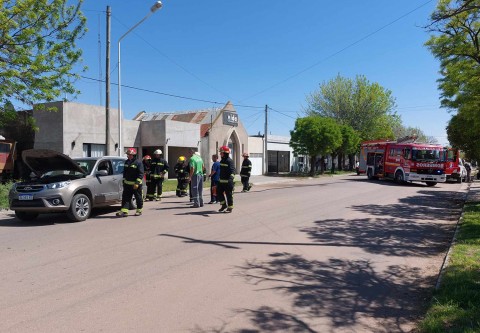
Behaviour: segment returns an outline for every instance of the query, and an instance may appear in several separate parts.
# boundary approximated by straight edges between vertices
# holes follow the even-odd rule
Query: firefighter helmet
[[[244,157],[249,157],[249,153],[247,152],[245,152],[241,155]]]
[[[230,148],[227,146],[222,146],[221,148],[220,146],[219,152],[221,153],[225,153],[229,154],[230,152]]]
[[[134,148],[128,148],[126,154],[129,155],[136,155],[137,153],[136,149]]]
[[[185,161],[185,157],[184,156],[180,156],[178,159],[179,164],[180,162],[184,162]]]
[[[155,156],[156,155],[160,155],[163,154],[162,150],[158,149],[154,151]]]
[[[143,158],[143,160],[151,160],[151,156],[149,155],[145,155]]]

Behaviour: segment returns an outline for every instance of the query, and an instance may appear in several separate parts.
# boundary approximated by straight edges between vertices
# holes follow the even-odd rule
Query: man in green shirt
[[[192,149],[189,149],[190,158],[189,162],[191,187],[192,191],[193,205],[194,208],[203,207],[204,203],[203,202],[203,181],[205,170],[204,163],[199,153]]]

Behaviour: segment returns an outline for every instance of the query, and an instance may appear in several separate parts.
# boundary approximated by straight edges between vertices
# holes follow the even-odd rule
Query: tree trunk
[[[337,156],[332,154],[332,162],[331,173],[333,174],[335,171],[335,162],[334,162],[337,157]]]
[[[315,172],[315,164],[316,156],[311,156],[310,159],[310,171],[309,175],[313,177]]]
[[[355,154],[350,154],[348,155],[349,161],[349,170],[352,171],[353,171],[355,163]]]

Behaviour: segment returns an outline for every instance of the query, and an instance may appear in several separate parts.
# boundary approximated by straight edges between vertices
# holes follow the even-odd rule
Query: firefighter
[[[187,196],[187,189],[189,182],[189,167],[187,163],[186,164],[186,160],[185,156],[180,156],[177,161],[177,163],[174,168],[174,170],[177,176],[177,184],[176,195],[179,197]]]
[[[142,185],[144,173],[143,163],[136,159],[136,155],[137,153],[135,148],[129,148],[127,151],[127,159],[124,165],[123,180],[122,206],[120,211],[116,213],[116,216],[121,217],[127,217],[132,195],[135,197],[137,206],[135,216],[139,216],[142,215],[143,204],[142,191]]]
[[[148,192],[148,189],[150,185],[150,175],[151,161],[151,157],[150,155],[146,155],[143,157],[144,175],[144,185]],[[144,195],[144,200],[144,201],[148,201],[150,199]],[[146,191],[142,191],[144,192],[143,194],[145,194]]]
[[[154,157],[151,161],[150,176],[150,185],[147,189],[147,199],[154,201],[160,201],[162,196],[163,188],[163,183],[165,175],[168,171],[169,167],[168,162],[162,158],[162,150],[158,149],[154,151]]]
[[[244,158],[241,169],[240,173],[241,179],[243,186],[242,192],[246,192],[250,190],[252,186],[252,184],[248,182],[251,174],[252,164],[250,160],[249,159],[249,154],[245,151],[242,155]]]
[[[233,199],[234,185],[235,167],[233,161],[229,156],[230,152],[230,148],[227,146],[222,146],[219,150],[221,156],[220,167],[220,173],[219,182],[217,188],[217,193],[218,199],[221,205],[219,212],[225,212],[229,213],[233,211]]]

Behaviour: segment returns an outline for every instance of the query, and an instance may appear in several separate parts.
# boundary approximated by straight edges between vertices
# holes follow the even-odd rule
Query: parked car
[[[61,212],[66,214],[73,221],[83,221],[89,218],[93,208],[112,205],[121,203],[123,187],[123,169],[126,158],[115,156],[76,158],[72,159],[66,155],[52,150],[42,149],[32,149],[23,151],[22,156],[23,163],[31,169],[32,173],[29,181],[15,183],[10,190],[9,197],[10,209],[14,210],[16,217],[22,220],[33,220],[43,213]],[[130,205],[133,210],[136,206],[133,200]]]
[[[464,160],[460,158],[459,160],[458,167],[458,175],[457,182],[466,182],[467,180],[467,171],[465,167],[465,162]]]

